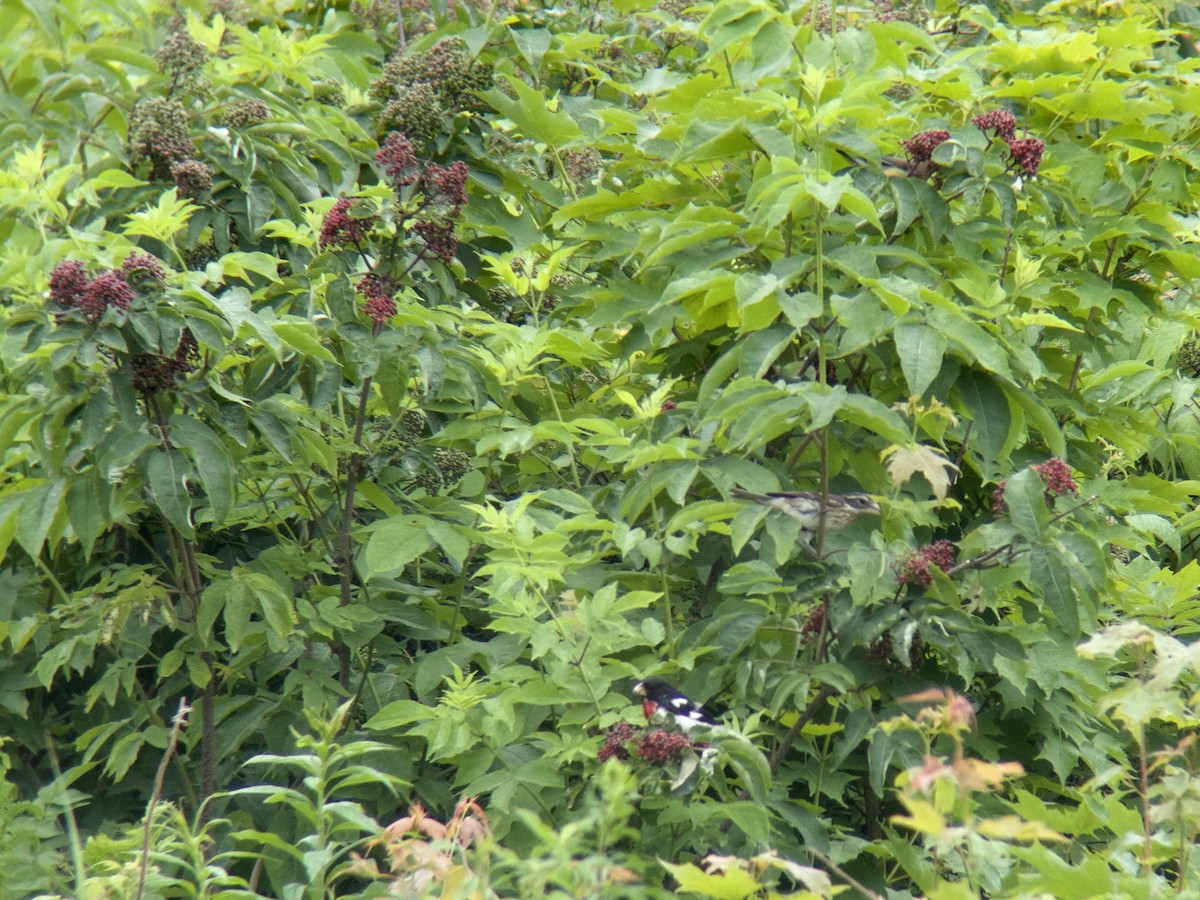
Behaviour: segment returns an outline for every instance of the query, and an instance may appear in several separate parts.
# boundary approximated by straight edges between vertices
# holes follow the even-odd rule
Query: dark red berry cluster
[[[1032,176],[1037,174],[1045,147],[1044,141],[1036,138],[1023,138],[1008,141],[1010,167],[1022,174]]]
[[[819,636],[824,625],[825,619],[825,604],[818,604],[813,607],[805,621],[801,631],[801,641],[808,642]]]
[[[324,220],[319,240],[320,246],[324,246],[355,244],[364,239],[376,223],[378,216],[372,215],[361,217],[350,216],[349,212],[353,204],[353,200],[349,198],[340,198],[327,214]]]
[[[427,221],[415,223],[413,229],[424,246],[424,251],[427,256],[448,262],[454,258],[457,251],[457,238],[455,234],[453,225]]]
[[[432,162],[426,165],[421,175],[421,181],[427,204],[440,214],[452,217],[458,216],[467,201],[465,185],[470,169],[464,161],[457,161],[446,168]]]
[[[199,349],[195,338],[190,329],[185,328],[173,357],[150,353],[135,354],[130,360],[131,380],[134,388],[144,395],[148,396],[169,390],[174,386],[176,377],[182,376],[194,371],[199,360]]]
[[[391,278],[370,272],[359,281],[356,290],[364,299],[364,310],[371,319],[380,325],[396,314],[397,308],[394,297],[400,285]]]
[[[606,736],[605,742],[598,753],[598,757],[602,763],[613,757],[622,760],[627,760],[631,757],[624,745],[633,739],[635,735],[635,730],[629,723],[622,721],[615,724],[609,731]]]
[[[90,281],[91,277],[83,263],[72,260],[67,260],[58,264],[51,273],[49,282],[50,288],[50,299],[55,303],[64,307],[71,307],[76,305]]]
[[[676,759],[693,746],[692,742],[685,734],[660,730],[652,730],[645,733],[636,743],[635,752],[638,758],[655,763],[660,763]]]
[[[917,164],[931,161],[932,152],[941,144],[950,139],[949,131],[937,129],[920,132],[911,138],[899,142],[906,152],[911,162]]]
[[[406,186],[414,184],[421,176],[422,170],[412,145],[406,134],[398,132],[390,133],[381,148],[374,157],[386,174],[397,186]]]
[[[96,323],[108,308],[127,309],[134,298],[134,292],[120,274],[114,271],[109,271],[98,276],[89,282],[75,304],[82,312],[89,323]]]
[[[695,746],[687,734],[659,729],[636,730],[628,723],[623,721],[617,723],[610,729],[598,754],[599,760],[603,762],[611,758],[627,760],[632,756],[651,763],[660,764],[679,758],[683,753]],[[627,748],[633,742],[633,753]]]
[[[1038,473],[1046,485],[1046,491],[1049,498],[1065,495],[1078,495],[1078,484],[1073,478],[1070,468],[1061,458],[1052,458],[1043,463],[1031,465],[1032,470]]]
[[[1029,467],[1039,474],[1045,484],[1045,500],[1048,506],[1052,505],[1054,498],[1068,494],[1078,496],[1078,484],[1073,478],[1069,467],[1061,458],[1052,458],[1043,463],[1035,464]],[[998,519],[1008,509],[1004,496],[1007,480],[999,483],[993,493],[993,516]]]
[[[166,277],[166,269],[158,259],[148,254],[135,252],[125,260],[120,271],[110,270],[93,278],[83,263],[72,260],[64,260],[52,270],[49,281],[49,300],[60,307],[78,309],[89,323],[95,324],[109,308],[127,310],[135,297],[135,290],[153,290],[161,287]]]
[[[935,566],[943,572],[949,571],[955,564],[955,547],[949,540],[938,540],[915,551],[911,551],[902,562],[898,577],[899,584],[913,583],[923,588],[929,587],[932,582],[931,566]]]
[[[154,289],[162,286],[166,278],[166,271],[160,260],[149,254],[138,252],[134,252],[127,257],[123,263],[121,269],[122,276],[129,285],[138,289]]]
[[[976,116],[970,121],[986,134],[991,131],[993,136],[1007,142],[1015,138],[1016,120],[1012,112],[1002,109],[997,109]]]

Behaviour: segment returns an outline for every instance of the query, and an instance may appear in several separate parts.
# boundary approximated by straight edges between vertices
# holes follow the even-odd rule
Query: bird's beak
[[[640,682],[634,686],[632,690],[632,693],[639,696],[646,696],[646,690],[645,686],[643,682]]]

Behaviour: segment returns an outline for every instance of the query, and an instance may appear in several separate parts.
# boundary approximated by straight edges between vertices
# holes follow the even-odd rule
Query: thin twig
[[[148,867],[153,815],[156,807],[161,798],[166,772],[177,747],[180,732],[187,722],[187,716],[191,710],[184,696],[180,702],[180,707],[174,718],[167,746],[155,776],[153,792],[148,804],[145,819],[138,883],[135,900],[142,900]]]
[[[822,686],[799,717],[770,758],[769,767],[772,777],[776,774],[784,758],[799,735],[804,726],[810,721],[825,702],[838,692],[833,686],[827,684]]]
[[[883,896],[871,890],[864,885],[831,860],[827,855],[807,844],[804,849],[816,857],[835,874],[856,890],[872,900],[886,900]]]

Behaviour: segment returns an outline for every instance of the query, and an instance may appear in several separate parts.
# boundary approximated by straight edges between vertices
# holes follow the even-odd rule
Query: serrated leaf
[[[1048,608],[1063,631],[1070,637],[1077,637],[1080,632],[1079,602],[1075,595],[1070,574],[1056,554],[1041,547],[1033,547],[1029,559],[1031,586],[1040,592]]]
[[[948,345],[946,338],[927,323],[900,323],[894,330],[896,349],[911,395],[918,398],[922,397],[941,370],[944,355]]]
[[[741,900],[758,892],[760,886],[750,873],[740,868],[731,868],[721,874],[709,874],[692,864],[673,864],[660,859],[660,864],[669,871],[677,883],[680,891],[699,894],[700,896],[717,900]]]
[[[921,474],[930,484],[936,497],[940,500],[945,499],[952,481],[952,476],[959,468],[934,448],[924,445],[911,445],[906,447],[891,446],[884,451],[882,455],[886,461],[888,472],[894,486],[899,487],[909,480],[914,474]]]
[[[1013,525],[1023,537],[1036,546],[1041,546],[1045,539],[1050,517],[1045,500],[1045,485],[1040,476],[1031,469],[1027,468],[1008,479],[1004,492],[1004,499]]]
[[[187,489],[186,480],[191,471],[187,458],[182,452],[173,448],[166,450],[160,448],[151,454],[147,468],[147,479],[155,505],[169,522],[184,536],[190,538],[194,537],[194,528],[191,518],[191,499]]]
[[[172,444],[187,453],[204,488],[211,511],[214,525],[220,525],[228,515],[232,507],[236,476],[233,460],[225,444],[211,428],[193,417],[177,414],[169,420],[169,433]]]
[[[36,559],[40,554],[47,535],[58,512],[66,491],[66,482],[59,480],[40,483],[27,490],[20,492],[20,504],[17,508],[15,519],[16,527],[15,533],[17,541],[30,556]]]
[[[368,542],[364,557],[367,579],[395,573],[433,547],[433,541],[423,520],[416,516],[391,517],[375,526]]]

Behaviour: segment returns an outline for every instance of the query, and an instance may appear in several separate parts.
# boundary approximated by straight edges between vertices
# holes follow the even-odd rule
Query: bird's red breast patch
[[[657,709],[658,705],[656,702],[648,698],[642,700],[643,713],[646,720],[650,720]]]

